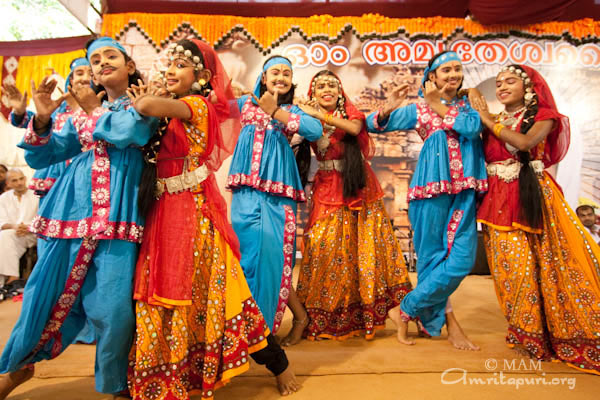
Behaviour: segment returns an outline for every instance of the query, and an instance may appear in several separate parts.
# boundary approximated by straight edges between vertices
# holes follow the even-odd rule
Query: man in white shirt
[[[586,204],[578,206],[575,212],[579,218],[581,222],[589,232],[596,243],[600,243],[600,238],[598,226],[596,224],[596,216],[595,211],[593,206]]]
[[[34,246],[36,242],[36,236],[28,231],[28,226],[36,215],[38,207],[38,198],[27,186],[26,178],[20,169],[12,169],[7,172],[6,182],[11,189],[0,195],[0,287],[19,278],[19,260],[28,248]]]

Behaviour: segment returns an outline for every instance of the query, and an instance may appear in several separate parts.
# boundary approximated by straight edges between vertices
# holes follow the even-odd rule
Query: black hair
[[[428,68],[431,68],[436,59],[444,54],[451,52],[453,52],[449,50],[444,50],[446,51],[443,51],[434,55],[428,62]],[[462,87],[464,80],[464,74],[463,77],[459,86],[457,89],[457,94]],[[436,73],[435,70],[433,71],[429,71],[435,74]],[[428,78],[430,77],[426,77],[426,80],[430,79]]]
[[[579,212],[585,210],[585,209],[589,209],[593,212],[595,213],[595,211],[594,207],[588,204],[584,204],[579,206],[578,206],[575,211],[576,211],[576,214],[579,214]]]
[[[138,80],[144,81],[141,72],[136,68],[133,74],[129,75],[128,80],[128,87],[131,87],[133,85],[138,85]],[[97,94],[106,89],[102,85],[98,85],[94,84],[93,89]],[[92,43],[98,38],[94,37],[90,39],[85,45],[86,53]],[[126,63],[133,60],[126,52],[120,51],[123,55]],[[101,101],[108,100],[108,96],[109,95],[105,94]],[[86,56],[87,58],[87,53]]]
[[[527,222],[531,228],[540,228],[542,224],[543,212],[542,202],[543,202],[541,187],[536,173],[530,164],[531,159],[529,151],[518,151],[517,155],[521,164],[522,164],[519,175],[520,216],[520,219]],[[525,134],[529,131],[535,122],[535,117],[538,111],[538,106],[537,95],[532,90],[533,98],[527,105],[520,128],[520,133]],[[521,66],[515,64],[508,66],[517,69],[523,70]]]
[[[287,93],[282,95],[278,95],[278,106],[285,104],[293,104],[294,97],[297,84],[292,84],[290,89]],[[291,61],[286,57],[278,55],[273,55],[266,60],[263,64],[263,68],[271,59],[276,58],[283,58],[287,60],[291,63]],[[261,79],[259,97],[261,97],[267,90],[267,88]]]
[[[346,133],[342,139],[342,142],[344,146],[342,175],[343,179],[343,194],[344,198],[350,198],[356,196],[359,190],[366,186],[366,172],[362,153],[356,136]],[[306,164],[310,165],[310,152],[308,152],[308,164],[304,158],[299,161],[298,157],[302,150],[300,148],[296,156],[298,167],[300,172],[303,185],[305,184],[308,173],[308,167],[305,172],[300,168]],[[342,96],[337,99],[336,109],[341,113],[344,119],[348,119],[345,109],[345,98]],[[328,70],[321,70],[312,78],[314,79],[323,75],[329,75],[337,78],[335,74]],[[306,142],[306,145],[309,145],[307,141],[303,139],[302,143]],[[307,176],[302,176],[303,172]]]
[[[155,190],[157,178],[156,163],[162,137],[166,132],[170,120],[164,117],[160,122],[157,132],[142,149],[145,162],[138,192],[138,207],[141,215],[147,215],[153,203],[155,196]],[[184,39],[177,42],[177,45],[181,45],[186,50],[190,50],[193,56],[198,56],[202,64],[204,64],[203,56],[196,44],[189,40]],[[206,96],[212,89],[209,82],[205,86],[198,90],[192,88],[191,94]]]

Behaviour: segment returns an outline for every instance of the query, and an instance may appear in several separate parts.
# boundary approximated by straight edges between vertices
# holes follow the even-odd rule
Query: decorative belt
[[[514,159],[508,159],[502,161],[489,163],[486,168],[489,176],[497,176],[508,184],[518,178],[522,165],[522,163]],[[540,160],[534,160],[529,163],[537,175],[541,175],[544,169],[544,163]]]
[[[184,172],[179,175],[167,178],[161,178],[157,179],[155,191],[155,195],[158,200],[166,190],[170,194],[182,192],[188,190],[197,186],[205,180],[206,180],[210,173],[205,164],[191,171],[187,171],[187,166],[184,164]]]
[[[336,159],[332,160],[328,160],[318,161],[318,167],[319,169],[327,171],[336,170],[339,172],[343,172],[343,168],[344,164],[342,159]]]

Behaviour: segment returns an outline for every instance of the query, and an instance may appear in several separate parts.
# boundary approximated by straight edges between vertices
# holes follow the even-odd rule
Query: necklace
[[[322,137],[318,139],[316,143],[318,151],[321,156],[324,156],[330,144],[330,136],[334,133],[337,128],[335,126],[323,123],[323,133]],[[340,117],[341,113],[336,109],[331,115],[335,117]]]
[[[499,122],[505,126],[510,127],[511,130],[515,131],[517,127],[522,120],[524,116],[524,111],[526,110],[526,106],[524,106],[512,112],[509,112],[505,110],[502,111],[499,116]]]

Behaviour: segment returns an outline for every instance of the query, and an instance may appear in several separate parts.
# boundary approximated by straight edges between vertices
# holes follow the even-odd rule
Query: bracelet
[[[270,117],[273,119],[276,113],[280,108],[278,105],[275,110],[270,114]]]
[[[329,125],[332,125],[333,114],[325,114],[324,117],[324,122]]]
[[[493,134],[498,138],[500,138],[500,134],[501,132],[505,127],[504,125],[500,123],[496,123],[493,127]]]

